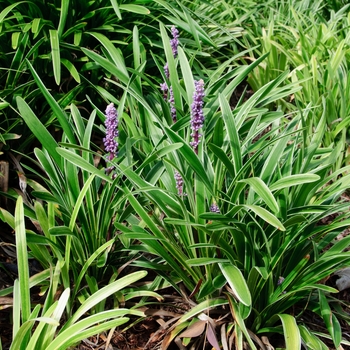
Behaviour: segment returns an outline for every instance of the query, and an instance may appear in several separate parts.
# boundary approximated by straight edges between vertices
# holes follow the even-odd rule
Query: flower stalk
[[[117,156],[118,152],[118,144],[117,139],[119,135],[118,126],[119,123],[117,111],[112,102],[107,107],[105,112],[106,114],[106,119],[105,123],[106,131],[106,136],[103,140],[106,152],[109,152],[108,160],[111,161]]]
[[[164,83],[160,84],[160,88],[163,93],[163,98],[164,100],[169,102],[171,111],[171,115],[174,123],[177,121],[176,114],[175,102],[172,87],[168,88],[167,82],[162,82]],[[173,57],[176,58],[178,54],[179,36],[179,32],[175,26],[172,26],[171,30],[172,34],[172,39],[170,40],[170,44],[172,49]],[[169,81],[170,76],[168,64],[168,62],[167,61],[164,67],[164,72],[165,76]],[[169,100],[168,97],[168,91],[169,93]]]
[[[204,90],[204,82],[201,78],[201,80],[195,82],[195,91],[193,97],[193,102],[191,106],[191,127],[192,131],[191,135],[193,140],[189,143],[193,148],[196,154],[198,154],[198,146],[200,142],[200,138],[203,136],[198,131],[203,127],[204,123],[203,103],[203,99],[205,95]]]
[[[183,191],[183,184],[184,182],[182,177],[178,171],[175,171],[174,176],[176,183],[176,187],[178,191],[178,195],[181,196],[185,195]]]

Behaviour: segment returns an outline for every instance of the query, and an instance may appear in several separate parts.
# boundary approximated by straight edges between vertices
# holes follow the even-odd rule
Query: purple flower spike
[[[179,42],[178,37],[179,39],[179,32],[175,26],[172,26],[171,30],[173,38],[173,39],[170,40],[170,44],[171,44],[172,51],[174,58],[176,58],[178,53],[178,48]]]
[[[174,176],[176,183],[176,187],[178,191],[178,195],[180,196],[184,195],[183,188],[183,179],[179,172],[175,171]]]
[[[172,87],[170,87],[169,93],[170,97],[168,103],[169,101],[170,106],[170,110],[172,118],[174,123],[177,121],[176,111],[175,104],[174,96]]]
[[[201,80],[195,82],[195,91],[193,97],[193,102],[191,106],[191,127],[192,131],[191,135],[193,140],[190,144],[193,148],[196,154],[198,154],[198,147],[200,140],[201,134],[199,134],[199,130],[203,127],[204,122],[203,105],[203,99],[205,95],[204,90],[204,82],[201,78]]]
[[[105,123],[106,129],[106,136],[103,140],[105,146],[105,150],[110,153],[109,156],[109,160],[112,160],[118,153],[118,143],[116,139],[117,139],[119,135],[118,126],[119,121],[118,120],[118,116],[116,108],[115,108],[113,103],[110,103],[107,107],[105,113],[106,111],[106,119]]]
[[[168,87],[167,83],[165,82],[160,84],[160,88],[163,93],[163,97],[164,101],[167,101]]]
[[[210,208],[210,212],[215,213],[220,213],[220,210],[216,203],[213,203]]]
[[[169,88],[166,81],[165,83],[160,84],[160,88],[163,93],[163,98],[164,100],[169,102],[171,111],[171,115],[174,122],[176,122],[177,118],[176,117],[176,111],[174,98],[173,91],[171,87]],[[179,36],[179,32],[175,26],[172,26],[171,30],[172,34],[172,40],[171,38],[170,43],[172,50],[172,51],[174,58],[176,58],[178,54]],[[164,72],[165,76],[169,81],[170,75],[168,63],[167,61],[164,67]],[[169,93],[169,101],[168,98],[168,91]]]
[[[169,79],[170,76],[168,64],[167,62],[164,67],[164,72],[167,79]]]

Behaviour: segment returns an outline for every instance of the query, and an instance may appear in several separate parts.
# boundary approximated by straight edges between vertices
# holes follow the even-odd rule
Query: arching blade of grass
[[[129,84],[129,79],[127,75],[125,73],[125,66],[124,61],[122,66],[118,67],[107,59],[96,53],[94,51],[83,48],[82,49],[82,50],[86,55],[106,69],[108,71],[114,75],[126,86]],[[95,36],[97,34],[95,33],[90,33],[90,34]],[[113,57],[117,59],[119,55]],[[113,54],[116,52],[114,51],[111,53]],[[97,36],[100,38],[101,40],[101,36]]]
[[[60,18],[57,31],[57,35],[58,39],[60,39],[63,33],[66,23],[66,21],[69,11],[70,0],[63,0],[61,1]]]
[[[285,340],[286,344],[286,350],[300,350],[301,344],[301,339],[299,330],[297,326],[295,318],[293,316],[286,314],[278,314],[278,317],[281,319],[283,327]]]
[[[340,324],[334,313],[332,311],[330,307],[326,297],[323,291],[319,291],[320,304],[320,308],[321,314],[329,333],[331,336],[334,344],[337,349],[339,348],[342,338],[342,332]]]
[[[99,177],[108,182],[113,182],[113,180],[102,171],[98,169],[92,164],[90,163],[74,152],[66,149],[61,148],[57,147],[57,152],[69,161],[79,167],[90,172],[90,173],[94,174]]]
[[[121,317],[117,318],[107,321],[112,316],[106,312],[91,316],[75,324],[67,330],[55,338],[51,344],[45,350],[67,349],[74,345],[78,342],[82,340],[90,337],[94,335],[98,335],[112,328],[117,327],[126,323],[131,319],[127,317]]]
[[[70,61],[64,58],[61,58],[60,60],[62,64],[66,67],[70,74],[74,79],[77,83],[80,83],[81,81],[78,70],[76,68]]]
[[[179,151],[185,159],[190,167],[193,169],[196,175],[204,184],[209,192],[213,195],[212,182],[213,174],[209,173],[203,167],[203,166],[191,147],[177,134],[171,129],[165,126],[164,129],[170,139],[175,143],[182,143],[183,146],[179,149]]]
[[[217,299],[212,299],[206,300],[195,306],[190,310],[183,315],[177,322],[176,324],[180,324],[203,312],[209,311],[207,310],[220,306],[229,304],[227,300],[223,298],[215,298]]]
[[[81,282],[83,279],[86,272],[91,264],[96,260],[97,260],[100,255],[111,247],[115,240],[113,239],[100,246],[91,256],[90,256],[83,266],[80,272],[78,277],[75,282],[75,286],[72,295],[73,300],[74,300],[81,286]]]
[[[116,14],[119,20],[122,20],[122,18],[119,7],[118,2],[117,0],[111,0],[111,3]]]
[[[123,78],[119,77],[121,81],[129,83],[129,74],[125,65],[124,59],[121,53],[121,51],[116,48],[113,44],[107,37],[100,33],[94,32],[88,32],[88,34],[89,34],[99,41],[105,48],[109,54],[114,63],[114,67],[117,68],[120,73],[119,76],[120,74]]]
[[[282,223],[278,220],[276,216],[275,216],[265,209],[261,207],[254,205],[243,205],[243,207],[244,207],[251,210],[252,211],[257,215],[270,224],[278,229],[278,230],[285,231],[285,228]]]
[[[80,210],[84,200],[86,194],[95,176],[93,173],[85,183],[78,197],[70,219],[69,226],[69,231],[73,232],[76,222],[79,210]],[[62,268],[63,275],[63,279],[65,287],[68,288],[69,284],[69,275],[70,263],[72,243],[72,235],[67,235],[65,250],[65,263]],[[79,256],[80,262],[86,261],[84,256]],[[86,241],[89,242],[89,236]]]
[[[279,211],[279,207],[277,202],[267,185],[259,178],[255,177],[252,177],[252,178],[240,180],[239,182],[248,183],[251,187],[256,193],[268,206],[275,214]]]
[[[47,269],[30,277],[29,282],[29,287],[31,288],[34,286],[38,285],[49,278],[50,276],[50,269]],[[14,288],[14,286],[12,286],[1,290],[0,292],[0,296],[5,296],[10,294],[15,293]],[[17,282],[18,284],[18,279]]]
[[[86,299],[83,303],[73,315],[67,322],[62,329],[62,331],[70,328],[71,324],[72,325],[88,311],[94,306],[100,302],[100,301],[104,300],[109,296],[141,279],[147,275],[147,271],[138,271],[121,278],[110,284],[102,288]]]
[[[0,14],[0,23],[3,22],[3,21],[5,18],[14,8],[22,3],[26,3],[28,1],[21,1],[17,2],[8,6],[5,9],[4,8]]]
[[[303,325],[299,325],[299,329],[301,337],[304,342],[308,348],[316,350],[328,350],[329,348],[317,337],[309,330]]]
[[[40,305],[36,305],[38,306],[34,309],[29,318],[26,322],[24,322],[18,330],[13,337],[12,344],[11,342],[10,350],[26,350],[27,348],[27,340],[25,339],[29,339],[29,333],[30,331],[33,327],[40,310]],[[46,319],[44,320],[50,322],[55,321]]]
[[[222,93],[219,96],[219,100],[223,118],[225,125],[227,133],[230,149],[232,156],[232,161],[235,171],[236,175],[242,167],[242,159],[240,142],[234,118],[230,107],[228,102]]]
[[[31,311],[31,305],[29,283],[29,269],[28,260],[27,245],[25,225],[24,211],[23,206],[23,200],[21,196],[19,196],[16,203],[15,214],[15,221],[16,243],[17,259],[21,302],[20,301],[21,309],[21,317],[22,323],[26,322],[29,318]]]
[[[58,145],[52,136],[47,129],[40,121],[22,97],[17,96],[16,100],[18,108],[20,112],[21,116],[24,120],[29,128],[41,143],[44,146],[55,161],[58,166],[61,166],[62,162],[61,156],[57,153],[56,149]]]
[[[49,31],[51,47],[51,52],[53,68],[54,75],[56,84],[60,86],[61,76],[61,67],[60,56],[59,39],[57,30],[50,29],[52,30]]]
[[[236,266],[229,264],[224,264],[220,263],[219,266],[229,285],[233,291],[235,297],[238,301],[247,306],[250,307],[252,302],[250,292],[248,288],[247,284],[240,270]]]
[[[31,338],[26,350],[34,350],[38,344],[42,344],[43,349],[49,344],[50,344],[55,335],[57,328],[60,324],[59,322],[64,311],[70,294],[70,290],[66,289],[61,295],[58,301],[52,303],[50,307],[46,311],[42,317],[34,319],[39,322]]]
[[[194,91],[194,83],[193,74],[190,65],[184,52],[182,48],[180,46],[178,49],[178,55],[181,69],[186,89],[187,97],[187,104],[190,105],[191,103]]]
[[[244,335],[252,350],[257,350],[257,349],[250,336],[247,328],[246,327],[245,323],[241,315],[239,307],[232,295],[228,294],[227,295],[231,311],[232,314],[239,328],[239,329]]]
[[[121,4],[119,7],[120,10],[122,10],[135,13],[138,14],[146,15],[150,14],[150,10],[143,6],[134,4]]]
[[[44,83],[39,76],[29,61],[30,60],[26,60],[26,64],[27,64],[32,74],[34,79],[38,86],[41,92],[47,101],[66,135],[68,139],[71,143],[75,144],[76,141],[74,135],[72,125],[69,123],[68,118],[64,111],[61,108],[58,103],[50,93]]]
[[[318,181],[320,178],[320,176],[315,174],[311,174],[305,173],[306,174],[302,174],[292,175],[286,176],[278,180],[269,186],[270,190],[272,191],[276,191],[280,189],[287,188],[288,188],[306,183]]]

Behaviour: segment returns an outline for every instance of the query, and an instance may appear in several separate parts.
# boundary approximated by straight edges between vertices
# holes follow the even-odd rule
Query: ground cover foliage
[[[97,0],[82,4],[78,1],[0,1],[0,130],[1,160],[10,162],[10,189],[1,193],[0,219],[5,227],[0,235],[1,277],[0,304],[12,334],[2,334],[1,349],[58,349],[79,348],[81,342],[92,348],[122,348],[127,333],[143,322],[157,321],[158,326],[143,344],[135,343],[130,348],[299,349],[341,349],[349,346],[349,302],[340,298],[334,275],[350,264],[348,227],[350,223],[348,192],[350,180],[349,145],[349,5],[341,1],[180,1],[174,2]],[[92,341],[98,334],[106,334],[103,345]]]

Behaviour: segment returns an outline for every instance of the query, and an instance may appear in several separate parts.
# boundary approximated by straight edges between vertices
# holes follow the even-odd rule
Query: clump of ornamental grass
[[[300,90],[300,84],[288,82],[288,72],[283,73],[262,87],[246,101],[242,99],[233,111],[229,103],[230,97],[236,88],[266,57],[261,57],[248,66],[235,70],[228,65],[221,66],[210,76],[203,72],[198,76],[189,75],[192,65],[182,47],[177,47],[181,83],[174,82],[172,87],[177,106],[181,106],[178,122],[170,126],[164,121],[165,105],[158,85],[154,85],[155,100],[144,96],[135,81],[126,82],[125,77],[117,68],[112,71],[121,82],[110,82],[123,88],[126,96],[123,100],[126,116],[125,130],[127,149],[117,166],[123,176],[118,186],[116,207],[121,208],[112,224],[126,250],[140,257],[132,262],[134,266],[154,269],[160,273],[155,285],[170,285],[187,299],[196,304],[190,312],[184,314],[170,331],[168,340],[175,338],[184,327],[207,322],[205,317],[209,309],[221,307],[227,316],[223,319],[220,334],[211,333],[203,326],[200,337],[216,338],[221,345],[230,341],[230,334],[235,334],[236,347],[243,348],[243,338],[253,350],[257,348],[252,339],[259,339],[261,334],[284,333],[287,347],[293,342],[300,348],[301,341],[319,344],[315,347],[324,349],[324,342],[295,316],[289,314],[290,308],[301,305],[323,318],[329,334],[337,347],[342,341],[336,315],[331,324],[327,315],[333,314],[330,295],[337,290],[319,282],[338,269],[350,263],[350,254],[344,250],[350,238],[338,244],[334,240],[339,230],[349,224],[349,219],[345,218],[348,207],[339,200],[350,176],[344,167],[334,174],[331,169],[336,154],[330,149],[324,149],[321,143],[324,120],[313,134],[305,135],[303,111],[296,112],[291,120],[279,109],[270,109],[274,101],[294,94]],[[343,213],[344,221],[338,220],[328,227],[316,225],[320,220],[334,212]],[[99,55],[90,55],[107,69],[113,69],[113,62]],[[85,171],[92,171],[76,154],[68,159],[81,165]],[[169,44],[165,28],[161,27],[162,41]],[[140,83],[148,84],[150,79],[140,74]],[[305,148],[305,140],[311,138],[313,147]],[[212,207],[214,197],[221,209]],[[186,197],[179,195],[182,191],[186,187]],[[174,177],[174,169],[183,176]],[[93,172],[105,180],[104,174]]]

